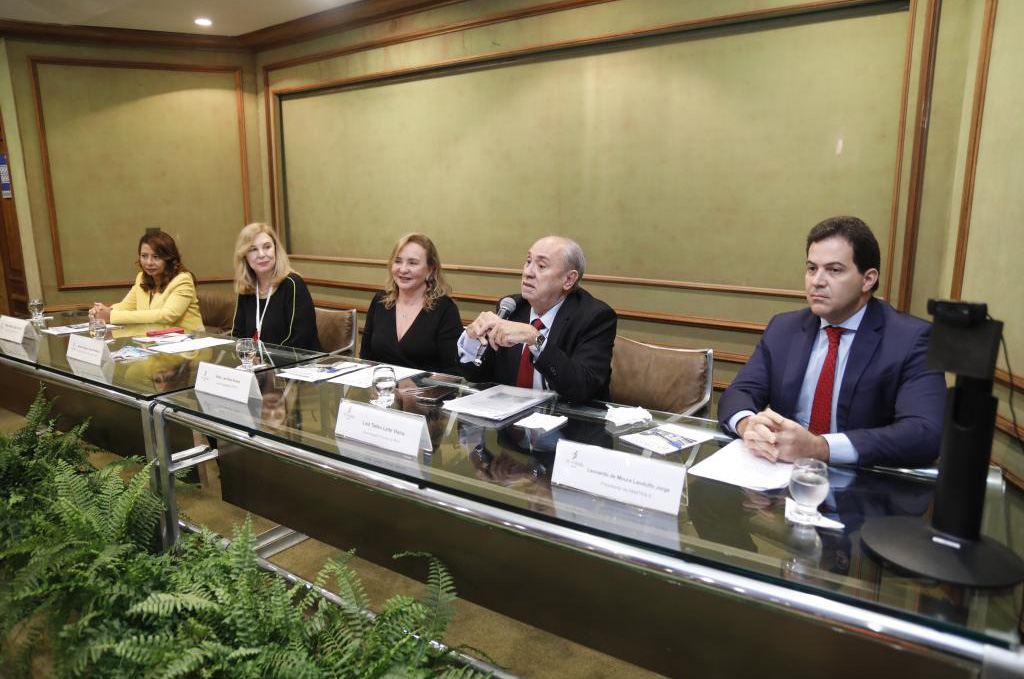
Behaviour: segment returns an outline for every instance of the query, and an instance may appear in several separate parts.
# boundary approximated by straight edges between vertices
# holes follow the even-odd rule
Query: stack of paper
[[[331,379],[347,373],[363,369],[365,364],[346,361],[342,361],[332,364],[316,364],[309,366],[298,366],[279,371],[276,376],[287,379],[310,382],[316,382]]]
[[[170,344],[186,340],[191,339],[191,335],[182,333],[175,332],[151,336],[146,335],[133,337],[133,341],[144,344]]]
[[[217,337],[204,337],[198,339],[178,341],[168,344],[157,344],[152,347],[153,351],[165,353],[179,353],[198,350],[224,344],[232,344],[235,340]]]
[[[330,380],[330,382],[354,387],[367,389],[372,386],[372,380],[373,372],[375,367],[385,366],[390,367],[394,370],[396,381],[399,381],[426,372],[421,370],[386,364],[380,364],[377,366],[367,366],[344,373]]]
[[[755,490],[769,490],[782,488],[788,485],[793,465],[785,462],[773,462],[752,454],[742,440],[737,439],[722,448],[717,452],[689,469],[691,474]]]
[[[89,329],[89,322],[82,323],[64,326],[56,326],[48,328],[43,328],[41,331],[48,334],[56,335],[71,334],[81,332],[87,332]]]
[[[556,392],[521,388],[505,385],[499,385],[480,392],[447,401],[443,407],[450,411],[496,421],[506,420],[532,407],[557,396]]]

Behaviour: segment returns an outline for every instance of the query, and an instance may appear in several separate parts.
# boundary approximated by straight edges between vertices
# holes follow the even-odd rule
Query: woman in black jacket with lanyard
[[[301,277],[291,269],[287,254],[282,247],[275,231],[268,224],[254,223],[243,227],[236,242],[235,255],[235,289],[237,296],[231,335],[238,337],[251,337],[266,343],[312,350],[320,350],[313,304],[310,294]]]
[[[426,235],[413,233],[403,236],[394,247],[388,263],[388,274],[384,291],[375,295],[368,310],[360,347],[360,358],[435,372],[459,375],[459,361],[456,343],[463,329],[458,308],[448,295],[451,290],[444,279],[437,249]]]

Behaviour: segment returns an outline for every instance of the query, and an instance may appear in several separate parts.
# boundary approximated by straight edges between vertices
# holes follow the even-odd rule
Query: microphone
[[[505,320],[516,309],[516,301],[510,296],[506,296],[500,300],[497,314],[500,319]],[[487,342],[482,342],[473,361],[474,365],[479,366],[482,364],[484,355],[488,346]]]

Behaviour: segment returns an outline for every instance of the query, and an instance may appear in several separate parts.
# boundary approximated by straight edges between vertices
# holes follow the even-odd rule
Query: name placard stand
[[[16,343],[21,343],[27,339],[37,339],[38,335],[30,320],[24,319],[20,319],[9,316],[3,315],[0,318],[0,340],[5,340]]]
[[[255,373],[205,362],[200,362],[197,372],[196,391],[209,394],[241,403],[248,403],[249,399],[262,400],[262,396]]]
[[[560,439],[556,447],[556,454],[552,476],[552,483],[573,488],[595,495],[617,501],[675,515],[679,513],[687,469],[684,465]]]
[[[420,449],[432,451],[432,444],[427,426],[426,418],[422,415],[393,410],[346,399],[341,399],[335,432],[337,436],[354,440],[391,451],[411,456],[417,456]]]
[[[97,366],[113,361],[105,339],[88,337],[72,333],[69,338],[66,358]]]

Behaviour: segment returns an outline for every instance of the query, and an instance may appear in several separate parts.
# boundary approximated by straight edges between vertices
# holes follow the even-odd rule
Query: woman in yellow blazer
[[[122,301],[111,306],[96,303],[89,313],[90,317],[98,317],[113,324],[159,324],[171,327],[180,327],[187,331],[200,331],[204,329],[199,307],[193,275],[183,266],[176,244],[171,236],[163,232],[145,234],[139,241],[138,254],[140,271],[133,286]]]

